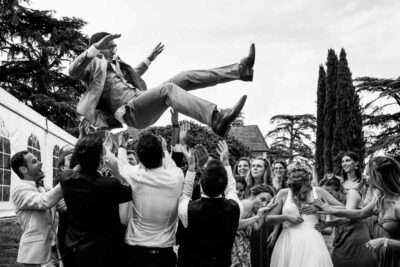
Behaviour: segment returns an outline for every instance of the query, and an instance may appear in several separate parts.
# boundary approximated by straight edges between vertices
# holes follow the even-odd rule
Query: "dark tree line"
[[[4,89],[62,128],[72,133],[76,133],[78,118],[75,107],[79,96],[84,90],[83,85],[69,78],[65,73],[65,69],[71,58],[85,50],[87,46],[87,37],[80,32],[86,23],[82,19],[64,17],[59,19],[54,17],[54,12],[46,10],[42,11],[26,7],[25,1],[7,0],[1,0],[0,17],[0,51],[2,56],[0,66],[0,87]]]
[[[400,156],[400,78],[394,79],[387,79],[367,77],[354,79],[357,84],[357,91],[371,98],[371,100],[367,101],[363,107],[363,120],[366,131],[367,153],[371,154],[382,149],[392,156]]]

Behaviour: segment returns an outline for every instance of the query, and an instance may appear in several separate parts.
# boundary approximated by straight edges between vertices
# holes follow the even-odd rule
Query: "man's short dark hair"
[[[217,197],[223,193],[227,185],[227,173],[224,166],[220,160],[212,159],[207,164],[207,166],[204,171],[201,178],[201,186],[205,194],[210,197]]]
[[[92,44],[96,43],[106,36],[110,34],[111,33],[103,32],[100,32],[93,34],[90,38],[89,42],[89,46],[94,45]]]
[[[103,142],[101,136],[98,134],[92,134],[82,138],[78,140],[75,146],[73,156],[77,161],[83,170],[96,170],[100,163],[101,157],[103,153]]]
[[[15,153],[11,159],[11,166],[14,172],[15,172],[22,180],[23,176],[19,169],[21,166],[27,167],[27,163],[25,157],[29,152],[24,150],[16,153]]]
[[[162,166],[162,160],[164,156],[164,151],[163,153],[162,145],[159,139],[156,135],[149,133],[142,135],[138,142],[137,149],[137,153],[139,160],[146,168],[150,169],[157,168]]]

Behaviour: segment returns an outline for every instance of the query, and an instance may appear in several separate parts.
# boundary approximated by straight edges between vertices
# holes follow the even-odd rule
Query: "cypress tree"
[[[346,151],[350,150],[359,154],[361,164],[362,163],[363,139],[361,115],[361,110],[358,96],[353,85],[351,74],[346,57],[345,49],[342,49],[340,55],[338,64],[337,79],[336,110],[335,125],[333,134],[334,138],[332,149],[333,156],[335,157],[334,172],[339,174],[341,167],[341,162],[340,153]]]
[[[333,147],[333,132],[335,125],[336,113],[335,111],[336,99],[337,77],[338,59],[333,49],[329,49],[328,52],[327,64],[326,86],[326,90],[324,108],[324,151],[323,155],[324,165],[324,169],[325,173],[329,172],[333,172],[334,167],[332,145]]]
[[[318,180],[322,179],[324,172],[324,157],[323,159],[324,151],[324,125],[325,115],[324,111],[326,88],[326,75],[324,67],[321,64],[319,67],[319,72],[317,92],[317,119],[316,140],[315,163],[316,172]]]

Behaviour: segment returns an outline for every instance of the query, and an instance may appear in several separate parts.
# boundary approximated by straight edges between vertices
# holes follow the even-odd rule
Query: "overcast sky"
[[[264,136],[271,127],[269,121],[272,116],[279,114],[300,114],[316,112],[316,93],[319,64],[326,64],[327,50],[332,47],[339,54],[341,47],[345,48],[349,65],[354,77],[369,76],[393,78],[399,76],[400,45],[400,0],[379,1],[363,0],[283,0],[279,1],[257,0],[242,1],[234,0],[202,0],[198,1],[182,0],[107,0],[86,1],[78,0],[31,0],[31,8],[55,10],[57,16],[73,16],[83,19],[88,23],[83,32],[89,35],[99,31],[123,34],[121,38],[117,40],[118,52],[122,59],[134,66],[146,57],[154,46],[161,41],[165,44],[165,50],[157,59],[143,76],[149,88],[156,86],[175,74],[184,70],[222,66],[238,61],[248,53],[249,46],[253,41],[256,45],[256,56],[254,82],[248,83],[237,81],[209,88],[193,91],[196,95],[218,104],[219,107],[230,107],[244,94],[249,95],[243,111],[246,125],[258,124]],[[170,123],[169,111],[155,125],[165,125]]]

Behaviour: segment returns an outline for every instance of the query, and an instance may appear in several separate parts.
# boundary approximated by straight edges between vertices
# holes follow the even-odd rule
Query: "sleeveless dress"
[[[303,214],[302,217],[305,222],[295,225],[285,221],[282,225],[282,231],[275,245],[272,256],[270,267],[333,267],[330,255],[324,241],[322,234],[313,227],[318,223],[318,218],[316,214],[308,215]],[[282,208],[282,214],[291,214],[300,216],[299,210],[294,202],[293,203],[292,191],[289,189],[287,198]],[[317,198],[317,194],[315,188],[310,192],[313,199]]]
[[[375,267],[377,264],[376,254],[366,248],[365,244],[370,240],[370,236],[367,222],[364,220],[353,220],[348,223],[340,225],[335,228],[335,239],[333,245],[332,260],[335,267]],[[362,195],[362,191],[355,189],[349,189],[352,190],[357,190]]]
[[[395,248],[386,247],[386,248],[382,246],[378,253],[378,267],[400,267],[400,250],[394,249]],[[380,227],[381,231],[380,233],[380,237],[385,237],[391,239],[400,240],[400,221],[393,219],[384,219],[379,216],[378,223]],[[378,208],[377,212],[380,213],[380,203]],[[383,197],[381,201],[383,201]]]

